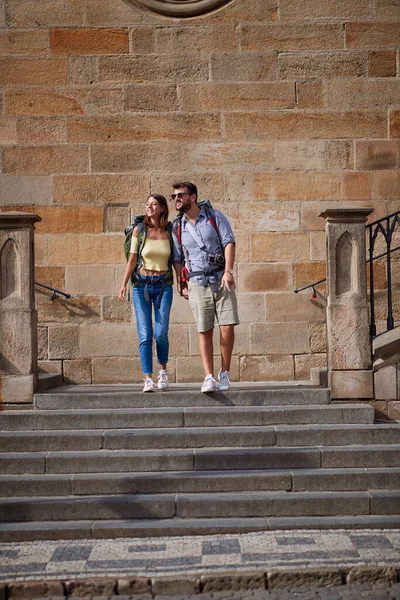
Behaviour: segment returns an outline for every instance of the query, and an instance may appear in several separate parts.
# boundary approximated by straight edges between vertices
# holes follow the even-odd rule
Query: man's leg
[[[206,376],[213,373],[213,328],[209,330],[204,332],[199,332],[198,335],[199,348],[204,370]]]
[[[233,350],[234,342],[234,325],[220,325],[220,338],[221,360],[221,371],[229,371],[230,369],[231,358]]]

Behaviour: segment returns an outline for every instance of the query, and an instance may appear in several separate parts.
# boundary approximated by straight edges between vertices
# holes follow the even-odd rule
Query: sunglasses
[[[190,194],[186,192],[182,193],[183,192],[177,192],[179,193],[175,193],[171,194],[171,199],[173,200],[178,199],[182,199],[184,195],[190,195]]]

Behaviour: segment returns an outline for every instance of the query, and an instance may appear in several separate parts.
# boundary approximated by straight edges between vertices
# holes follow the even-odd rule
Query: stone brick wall
[[[237,279],[242,324],[238,327],[232,371],[236,380],[308,379],[311,367],[325,364],[325,316],[323,290],[315,301],[308,292],[296,295],[292,290],[325,276],[325,242],[320,211],[338,205],[374,206],[373,220],[400,208],[400,3],[389,0],[238,0],[210,15],[181,21],[156,15],[121,0],[0,0],[0,140],[2,147],[0,186],[1,210],[33,211],[43,218],[36,228],[36,279],[72,293],[71,300],[53,300],[38,290],[40,367],[48,372],[62,372],[66,380],[79,383],[131,382],[141,380],[136,333],[130,306],[118,302],[116,295],[124,268],[121,232],[143,205],[150,191],[169,195],[174,178],[195,180],[202,198],[207,197],[230,218],[237,235]],[[171,376],[180,382],[198,380],[202,376],[194,324],[187,304],[175,294],[171,328]]]

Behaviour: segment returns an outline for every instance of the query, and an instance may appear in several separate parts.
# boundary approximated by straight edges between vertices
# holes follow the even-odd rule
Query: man
[[[239,323],[233,266],[235,258],[235,240],[229,220],[219,211],[197,204],[197,188],[192,182],[178,182],[173,185],[174,192],[171,196],[180,215],[175,219],[173,229],[174,255],[173,259],[178,281],[178,288],[184,297],[188,299],[197,324],[199,348],[205,374],[205,378],[201,388],[201,392],[214,392],[217,388],[217,383],[214,377],[213,352],[213,334],[215,317],[218,321],[220,332],[221,368],[218,375],[219,383],[218,390],[223,391],[230,389],[231,385],[229,372],[234,341],[234,326]]]

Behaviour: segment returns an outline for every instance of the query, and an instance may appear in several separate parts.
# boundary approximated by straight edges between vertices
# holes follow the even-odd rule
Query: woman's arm
[[[121,301],[125,301],[126,295],[126,286],[136,266],[137,262],[137,253],[130,253],[126,268],[124,274],[120,289],[119,288],[118,297]],[[138,238],[138,233],[136,226],[132,233],[132,237]]]

